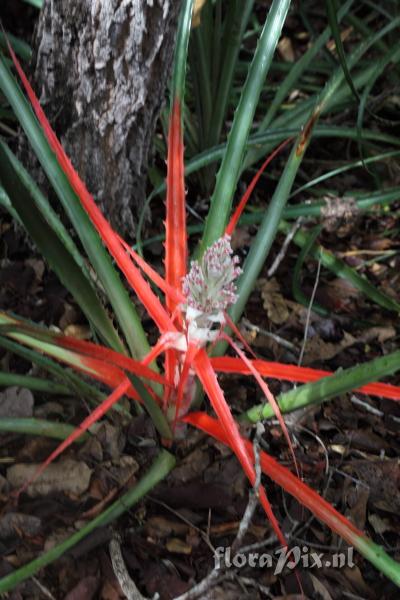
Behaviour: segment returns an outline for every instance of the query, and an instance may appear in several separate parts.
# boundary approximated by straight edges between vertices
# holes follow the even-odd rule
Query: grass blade
[[[330,32],[328,27],[312,43],[310,47],[292,67],[283,82],[279,86],[266,114],[261,123],[258,129],[259,132],[266,130],[272,121],[285,99],[293,89],[303,73],[310,65],[317,55],[329,40]],[[348,0],[339,10],[337,17],[339,21],[348,13],[354,0]],[[250,157],[247,157],[246,164],[253,162]]]
[[[222,40],[217,40],[223,54],[216,87],[217,92],[214,98],[207,142],[207,147],[210,147],[218,143],[226,114],[233,83],[235,70],[241,44],[246,27],[253,10],[254,0],[247,0],[245,3],[240,0],[231,0],[226,11],[226,16],[223,28]]]
[[[2,417],[0,420],[0,431],[3,432],[16,433],[28,435],[42,436],[60,440],[64,440],[66,438],[76,429],[71,425],[34,418],[6,418]],[[88,434],[84,433],[82,437],[76,440],[77,443],[84,443],[88,438]]]
[[[342,370],[323,378],[285,393],[278,398],[278,404],[282,412],[288,412],[306,406],[323,402],[331,398],[355,389],[360,392],[386,397],[396,400],[400,400],[400,391],[398,387],[378,383],[370,384],[371,382],[395,373],[400,370],[400,351],[395,352],[375,359],[348,369]],[[243,419],[253,422],[266,418],[271,418],[274,414],[268,405],[259,405],[250,409],[243,415]]]
[[[239,320],[252,290],[267,258],[271,247],[275,238],[284,209],[297,173],[313,133],[313,129],[321,114],[326,109],[331,99],[343,81],[343,71],[339,68],[331,78],[320,95],[317,103],[296,142],[279,181],[259,229],[251,247],[243,268],[243,272],[238,281],[238,299],[229,312],[230,316],[235,323]],[[354,66],[374,42],[385,35],[400,23],[400,18],[397,18],[365,42],[361,43],[353,52],[349,58],[348,65]],[[220,342],[214,350],[214,354],[222,354],[226,348],[226,343]]]
[[[335,0],[325,0],[327,11],[328,21],[335,41],[336,49],[345,78],[354,97],[359,102],[359,96],[352,79],[348,67],[338,24],[338,20],[336,4]]]
[[[112,388],[116,387],[125,377],[124,371],[117,367],[111,364],[98,359],[78,354],[58,346],[53,343],[49,343],[42,340],[36,336],[32,335],[32,331],[28,334],[23,332],[27,330],[25,323],[21,322],[5,313],[0,312],[0,333],[9,337],[13,340],[42,352],[103,383]],[[126,393],[135,400],[139,400],[137,394],[132,390]],[[22,333],[17,330],[22,328]]]
[[[70,392],[81,398],[85,398],[90,402],[98,402],[105,398],[102,392],[82,379],[76,374],[66,369],[46,356],[34,350],[32,350],[6,337],[0,336],[0,346],[8,351],[13,353],[38,366],[52,375],[57,380],[63,382]],[[123,410],[127,417],[131,415],[124,409]]]
[[[400,304],[394,299],[382,292],[374,286],[364,277],[359,274],[342,260],[336,257],[329,251],[315,244],[311,244],[309,248],[309,254],[317,260],[321,260],[321,264],[330,270],[338,276],[348,281],[371,300],[388,311],[400,312]],[[293,238],[294,243],[302,248],[309,245],[310,235],[300,230],[298,230]],[[289,223],[282,221],[279,226],[279,229],[286,234],[290,231],[291,227]]]
[[[24,41],[14,36],[8,32],[5,35],[4,31],[0,31],[0,48],[7,50],[7,42],[9,42],[18,56],[25,62],[29,63],[32,57],[32,50],[28,44]]]
[[[66,395],[70,393],[69,389],[66,385],[54,382],[44,379],[27,375],[18,374],[0,371],[0,387],[5,387],[16,386],[26,388],[31,390],[45,393]]]
[[[208,246],[222,236],[226,225],[238,179],[241,171],[246,142],[248,138],[259,97],[275,51],[290,4],[290,0],[273,0],[248,74],[234,118],[222,164],[218,173],[215,188],[210,203],[210,210],[207,217],[205,230],[197,254],[202,255]]]

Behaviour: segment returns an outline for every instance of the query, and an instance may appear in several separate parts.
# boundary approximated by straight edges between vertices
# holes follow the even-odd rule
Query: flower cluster
[[[219,333],[215,329],[216,325],[221,326],[224,322],[224,311],[237,300],[235,281],[242,271],[238,264],[240,259],[234,255],[230,242],[230,236],[224,235],[208,248],[200,262],[192,260],[190,270],[183,280],[183,292],[187,299],[186,316],[189,337],[194,338],[201,342],[213,341]]]
[[[233,255],[233,251],[230,242],[230,236],[225,235],[209,247],[205,253],[200,264],[196,261],[192,261],[190,271],[183,279],[183,293],[187,297],[188,305],[204,313],[209,314],[225,310],[230,305],[235,303],[237,299],[235,281],[242,271],[238,266],[239,258]]]

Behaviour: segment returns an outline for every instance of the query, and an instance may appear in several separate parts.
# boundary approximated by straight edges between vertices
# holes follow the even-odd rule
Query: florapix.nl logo
[[[285,568],[292,570],[297,567],[301,567],[307,569],[317,569],[326,568],[339,569],[345,567],[353,567],[355,564],[353,560],[354,548],[349,546],[345,551],[327,555],[323,553],[316,552],[306,546],[295,546],[290,549],[282,548],[278,549],[272,553],[261,553],[253,552],[243,553],[237,552],[232,557],[231,548],[220,547],[216,548],[214,556],[215,565],[215,569],[224,569],[235,568],[240,569],[245,567],[258,568],[273,568],[275,576],[282,573]]]

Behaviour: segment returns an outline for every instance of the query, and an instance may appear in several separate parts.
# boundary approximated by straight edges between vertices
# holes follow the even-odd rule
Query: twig
[[[35,584],[40,590],[43,594],[45,596],[51,600],[55,600],[54,596],[51,593],[36,577],[32,577],[32,579]]]
[[[241,322],[245,327],[251,331],[255,331],[255,332],[270,338],[274,340],[278,344],[288,349],[297,354],[299,354],[299,349],[293,344],[287,340],[276,334],[268,331],[267,330],[252,323],[247,319],[243,318]]]
[[[260,448],[260,440],[265,430],[263,425],[260,421],[256,426],[256,432],[253,443],[255,466],[255,481],[253,489],[249,492],[249,500],[245,511],[240,523],[236,537],[232,545],[232,552],[234,555],[241,546],[242,542],[251,524],[255,510],[258,504],[259,494],[259,489],[261,481]]]
[[[308,428],[302,425],[298,425],[298,429],[305,432],[312,437],[319,443],[323,450],[325,458],[325,475],[327,476],[329,472],[330,464],[329,458],[329,454],[325,444],[323,441],[315,432]]]
[[[238,580],[245,586],[251,586],[256,588],[257,589],[268,598],[273,598],[272,594],[271,596],[270,588],[265,586],[253,579],[245,577],[239,577]]]
[[[195,600],[199,598],[205,599],[207,593],[211,588],[215,586],[217,582],[227,577],[227,574],[219,569],[214,568],[200,583],[196,585],[187,592],[174,599],[175,600]]]
[[[299,217],[295,222],[292,228],[286,236],[284,241],[278,254],[267,272],[267,276],[268,278],[272,277],[285,257],[288,248],[293,238],[303,222],[303,218]]]
[[[351,402],[359,406],[363,407],[366,411],[371,413],[376,416],[383,417],[384,415],[383,411],[380,410],[366,402],[360,399],[354,395],[352,395],[351,398]]]
[[[190,527],[199,533],[203,540],[208,546],[213,553],[215,553],[215,548],[212,544],[209,536],[210,524],[210,512],[208,518],[207,532],[205,532],[194,524],[188,519],[182,515],[179,511],[177,511],[172,508],[167,504],[162,501],[155,498],[149,495],[148,498],[155,503],[164,507],[165,508],[185,523]]]
[[[312,308],[314,301],[319,281],[321,266],[321,259],[319,259],[318,264],[316,277],[307,312],[306,322],[304,332],[303,342],[298,362],[298,366],[301,366],[303,359],[306,345],[308,336],[308,332],[310,323]]]
[[[277,537],[275,533],[272,533],[268,538],[260,542],[257,542],[240,548],[240,552],[244,554],[247,554],[255,550],[258,550],[264,548],[268,546],[271,546],[277,542]]]
[[[257,423],[256,433],[253,442],[255,466],[255,479],[254,486],[249,495],[249,500],[238,530],[236,537],[232,545],[232,552],[234,555],[240,547],[244,537],[250,526],[254,512],[258,503],[258,495],[261,479],[260,450],[260,439],[265,430],[262,423]],[[206,600],[209,590],[222,580],[228,577],[232,577],[234,573],[226,573],[227,565],[222,565],[215,568],[199,583],[192,588],[187,592],[174,599],[175,600],[195,600],[199,598]]]
[[[113,539],[111,540],[109,545],[110,555],[114,572],[117,578],[121,588],[127,599],[128,600],[149,600],[142,595],[129,575],[122,554],[119,536],[115,535]],[[157,593],[153,600],[160,597]]]

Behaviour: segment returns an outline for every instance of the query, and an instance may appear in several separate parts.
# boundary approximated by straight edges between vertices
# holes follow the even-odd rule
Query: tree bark
[[[166,86],[170,71],[180,0],[45,0],[35,38],[34,79],[37,92],[48,116],[78,172],[114,226],[123,234],[132,236],[138,210],[144,199],[148,160],[157,118],[164,100]]]

